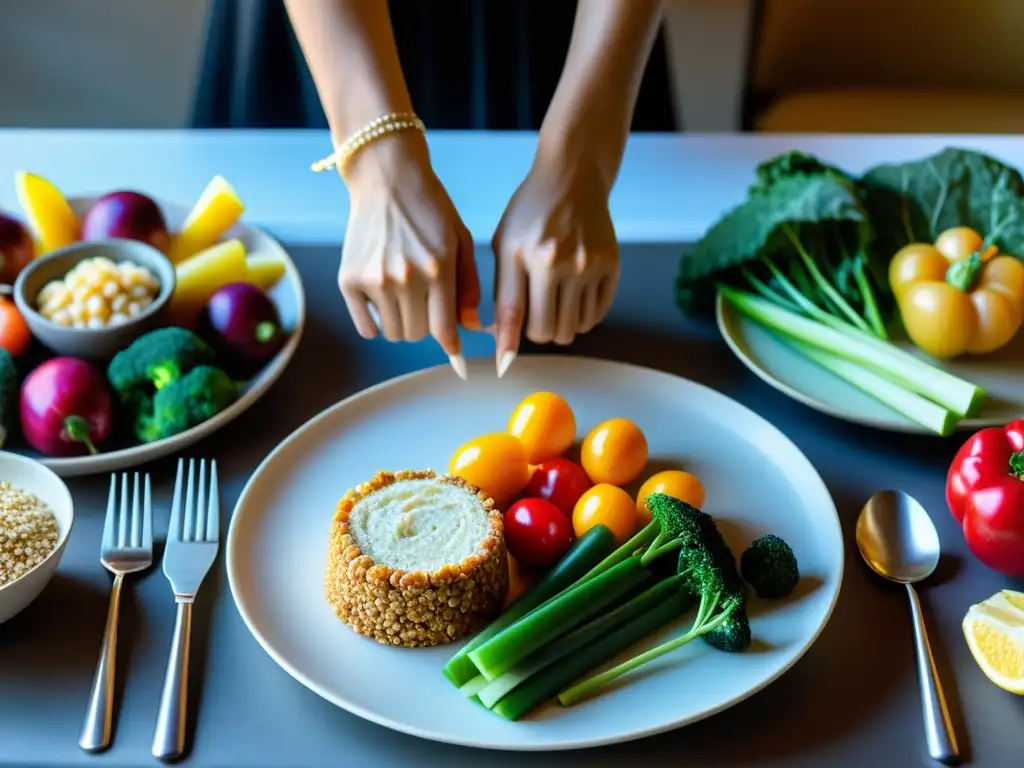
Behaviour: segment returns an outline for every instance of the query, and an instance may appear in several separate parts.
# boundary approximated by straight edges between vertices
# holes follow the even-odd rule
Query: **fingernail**
[[[467,365],[464,357],[461,353],[454,355],[450,355],[449,359],[451,366],[460,379],[464,380],[468,379]]]
[[[498,363],[497,368],[497,376],[499,379],[503,377],[515,359],[517,354],[515,351],[508,351],[503,354]]]

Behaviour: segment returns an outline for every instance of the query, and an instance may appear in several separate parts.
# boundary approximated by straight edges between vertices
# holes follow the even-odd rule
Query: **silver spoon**
[[[871,569],[884,578],[906,586],[911,605],[926,740],[930,757],[948,765],[959,763],[959,753],[948,709],[939,681],[928,639],[919,600],[912,584],[931,576],[939,562],[940,546],[937,532],[927,512],[917,500],[902,491],[886,490],[874,495],[863,507],[856,525],[856,543],[863,559]]]

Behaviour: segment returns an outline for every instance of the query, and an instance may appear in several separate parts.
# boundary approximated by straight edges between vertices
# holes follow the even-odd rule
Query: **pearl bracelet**
[[[379,117],[358,131],[345,141],[329,156],[312,164],[311,168],[314,173],[337,168],[340,173],[349,160],[362,148],[385,135],[398,131],[413,129],[425,133],[425,126],[421,119],[413,113],[396,112]]]

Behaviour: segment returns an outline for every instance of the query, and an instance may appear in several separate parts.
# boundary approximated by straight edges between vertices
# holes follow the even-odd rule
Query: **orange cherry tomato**
[[[0,346],[14,357],[19,356],[27,350],[31,342],[32,336],[27,324],[14,303],[8,299],[0,298]]]
[[[572,517],[573,528],[577,538],[582,537],[590,528],[602,523],[611,530],[620,544],[629,539],[637,531],[637,519],[635,503],[632,497],[619,487],[604,483],[593,486],[581,496],[574,509]]]
[[[576,435],[576,423],[574,414],[568,403],[560,396],[551,392],[536,392],[523,399],[513,411],[507,426],[507,431],[521,440],[526,448],[529,462],[536,464],[561,456],[574,442]]]
[[[581,464],[593,483],[605,483],[621,486],[632,482],[643,470],[646,465],[648,456],[648,444],[644,434],[636,424],[624,418],[612,418],[598,425],[585,437],[581,449]]]
[[[647,497],[654,493],[662,493],[685,502],[699,509],[703,506],[705,498],[705,490],[699,480],[693,475],[685,471],[673,470],[667,470],[653,474],[644,482],[638,492],[636,500],[636,508],[639,524],[644,526],[651,521],[652,517],[645,504]]]
[[[456,450],[450,461],[449,474],[458,476],[491,496],[498,507],[503,509],[528,483],[531,471],[525,447],[519,439],[506,433],[489,433],[470,440]]]

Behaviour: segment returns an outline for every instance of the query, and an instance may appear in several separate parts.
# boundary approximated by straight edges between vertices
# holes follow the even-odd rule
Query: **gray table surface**
[[[609,320],[570,348],[573,353],[627,361],[665,370],[711,385],[773,420],[811,458],[831,490],[844,525],[847,563],[840,597],[830,623],[803,659],[774,684],[734,708],[691,726],[650,739],[587,751],[528,755],[480,751],[426,742],[373,725],[332,706],[293,680],[268,657],[248,633],[233,604],[222,562],[204,585],[194,623],[193,737],[186,765],[246,767],[473,765],[512,766],[676,765],[705,766],[923,766],[931,764],[925,753],[906,596],[869,575],[858,558],[851,534],[861,504],[878,488],[899,487],[917,496],[933,514],[946,556],[936,577],[920,589],[934,647],[966,759],[977,766],[1024,766],[1024,700],[993,687],[975,665],[963,639],[959,621],[970,604],[1012,584],[971,559],[943,500],[943,474],[959,442],[881,433],[821,416],[769,389],[732,357],[711,324],[684,320],[672,305],[671,289],[679,248],[624,248],[622,284]],[[98,757],[83,754],[76,744],[101,639],[110,579],[97,563],[107,482],[105,477],[70,480],[79,515],[58,575],[35,603],[0,629],[0,766],[140,766],[154,764],[149,749],[174,614],[168,584],[158,568],[129,583],[123,603],[119,676],[121,692],[113,748]],[[342,397],[397,374],[437,364],[445,359],[432,342],[404,346],[357,338],[335,288],[336,247],[293,249],[305,282],[310,313],[306,336],[291,367],[261,403],[195,450],[220,462],[224,511],[229,511],[258,462],[295,428]],[[164,534],[174,460],[150,465],[163,516],[156,521],[156,534]],[[468,338],[468,355],[492,355],[488,338]],[[479,253],[486,293],[490,282],[489,254]]]

